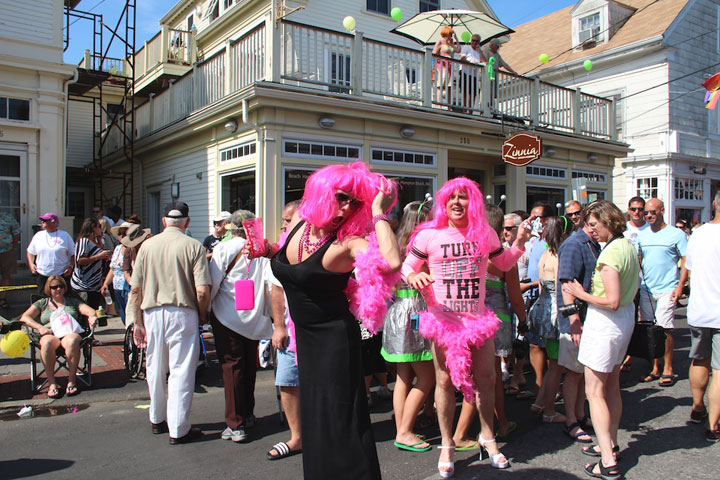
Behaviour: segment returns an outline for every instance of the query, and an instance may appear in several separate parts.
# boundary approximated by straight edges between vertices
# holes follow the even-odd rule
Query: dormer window
[[[579,43],[583,44],[589,41],[597,42],[600,41],[601,26],[600,21],[600,12],[580,18]]]

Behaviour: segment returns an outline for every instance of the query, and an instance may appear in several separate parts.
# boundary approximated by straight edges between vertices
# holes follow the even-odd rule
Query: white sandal
[[[438,461],[437,465],[439,474],[441,478],[449,478],[453,477],[455,469],[454,468],[454,461]],[[441,449],[448,449],[455,450],[455,446],[447,446],[441,445],[436,448]],[[441,470],[441,468],[448,468],[451,470],[447,471]]]
[[[483,439],[479,434],[478,439],[481,445],[480,460],[484,459],[483,458],[483,452],[487,453],[490,459],[492,467],[500,469],[506,469],[510,467],[509,461],[505,457],[501,452],[491,455],[485,445],[489,443],[495,443],[496,441],[494,437],[488,440]],[[504,459],[504,461],[500,461],[500,459]]]

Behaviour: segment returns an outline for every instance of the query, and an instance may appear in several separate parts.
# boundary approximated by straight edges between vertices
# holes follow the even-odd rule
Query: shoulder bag
[[[647,294],[652,308],[653,314],[652,321],[646,320],[638,321],[635,326],[628,349],[627,354],[633,357],[644,358],[648,360],[662,357],[665,353],[666,334],[664,328],[656,324],[655,311],[652,295],[648,290]],[[641,272],[644,274],[641,263]],[[643,295],[642,289],[640,295]]]

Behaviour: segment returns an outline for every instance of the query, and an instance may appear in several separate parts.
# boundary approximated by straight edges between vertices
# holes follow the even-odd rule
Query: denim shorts
[[[299,383],[298,367],[295,361],[295,352],[286,349],[284,350],[277,350],[277,369],[275,377],[275,385],[281,387],[297,387]]]

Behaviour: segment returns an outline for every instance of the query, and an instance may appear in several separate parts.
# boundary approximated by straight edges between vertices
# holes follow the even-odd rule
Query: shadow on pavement
[[[0,461],[0,471],[7,480],[31,477],[33,476],[60,471],[71,467],[75,462],[70,460],[48,459],[27,458],[15,459],[17,460]]]

